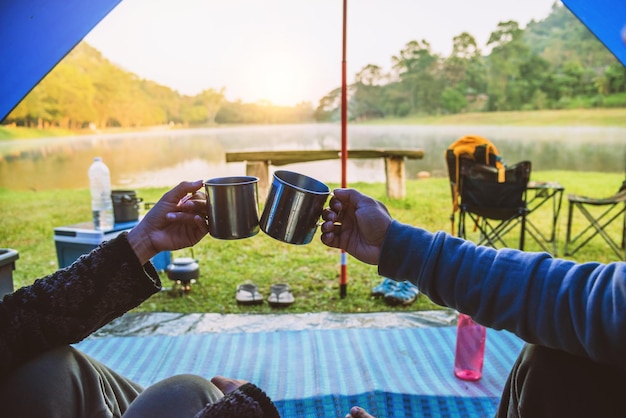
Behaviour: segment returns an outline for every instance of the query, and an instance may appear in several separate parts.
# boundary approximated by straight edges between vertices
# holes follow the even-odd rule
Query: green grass
[[[75,134],[72,131],[58,128],[46,129],[30,128],[16,127],[4,125],[0,125],[0,140],[5,139],[23,139],[42,138],[62,136],[67,136]]]
[[[303,246],[287,245],[273,239],[261,232],[253,238],[234,241],[216,240],[207,235],[193,250],[193,256],[199,260],[200,278],[187,296],[181,297],[178,291],[163,291],[139,306],[138,311],[242,313],[268,313],[277,311],[266,304],[254,307],[237,306],[234,295],[237,284],[247,281],[256,283],[266,298],[272,283],[287,282],[292,288],[297,302],[282,311],[292,313],[332,311],[337,312],[413,311],[438,308],[423,296],[410,307],[389,307],[380,300],[369,297],[370,289],[381,281],[375,268],[348,257],[348,296],[343,299],[339,298],[339,283],[340,252],[322,245],[317,235],[311,244]],[[90,213],[89,190],[17,191],[0,190],[0,206],[2,210],[0,247],[15,249],[20,253],[13,276],[16,287],[28,285],[38,278],[56,271],[57,263],[53,231],[55,227],[86,221]],[[384,184],[355,183],[351,186],[384,202],[394,217],[403,222],[433,230],[450,230],[451,199],[448,180],[441,177],[407,181],[407,199],[391,200],[386,197]],[[601,197],[613,194],[624,179],[622,174],[586,173],[553,171],[532,173],[532,180],[559,181],[566,189],[559,224],[559,251],[562,256],[567,214],[566,193],[575,193]],[[576,254],[576,261],[612,261],[616,258],[598,238]],[[162,188],[138,189],[137,194],[147,202],[156,201],[166,189]],[[550,215],[544,210],[534,214],[532,219],[543,229],[548,229]],[[191,250],[181,250],[174,253],[174,257],[191,256]],[[528,238],[526,249],[532,251],[540,248]],[[171,289],[172,283],[165,274],[161,275],[164,286]]]
[[[534,111],[481,112],[475,113],[465,113],[446,115],[411,116],[403,118],[392,118],[380,120],[373,120],[367,123],[401,125],[411,124],[434,125],[486,125],[511,126],[626,126],[626,108],[605,108],[601,109],[542,110]]]

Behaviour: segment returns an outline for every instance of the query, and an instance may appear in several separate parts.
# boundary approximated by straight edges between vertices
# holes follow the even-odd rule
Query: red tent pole
[[[347,143],[347,78],[346,74],[347,70],[346,58],[347,18],[347,0],[343,0],[343,23],[342,46],[342,70],[341,93],[341,177],[341,188],[347,188],[347,160],[348,156]],[[342,249],[341,254],[340,289],[340,298],[345,298],[347,294],[347,254]]]

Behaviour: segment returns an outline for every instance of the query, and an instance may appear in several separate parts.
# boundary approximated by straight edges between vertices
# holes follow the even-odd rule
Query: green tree
[[[225,89],[222,88],[218,91],[213,89],[209,89],[203,90],[200,94],[196,96],[196,100],[198,104],[204,107],[205,113],[204,122],[211,124],[215,124],[215,118],[224,100],[224,93]]]
[[[505,110],[518,109],[523,105],[519,101],[516,93],[520,84],[520,67],[530,53],[529,49],[523,42],[522,38],[523,32],[516,21],[499,22],[497,29],[491,33],[487,45],[493,47],[488,59],[488,82],[489,110]],[[506,93],[513,94],[514,97],[508,97]],[[510,86],[511,81],[518,84]]]
[[[320,101],[314,113],[314,119],[321,122],[328,121],[336,121],[340,119],[341,93],[341,88],[336,88],[323,97]]]
[[[613,63],[607,67],[603,75],[597,79],[597,83],[598,89],[601,93],[606,94],[619,93],[626,92],[626,67],[618,63]]]
[[[6,118],[7,122],[13,122],[19,125],[30,127],[36,127],[40,129],[44,128],[44,122],[50,119],[46,112],[43,100],[43,89],[35,89],[24,98]]]
[[[453,38],[453,48],[452,53],[443,63],[443,77],[445,85],[448,86],[445,91],[452,87],[465,96],[466,105],[468,100],[475,101],[479,94],[486,93],[486,70],[481,52],[474,37],[466,32],[464,32]],[[451,106],[449,102],[444,104],[442,95],[442,107],[449,112],[457,106]],[[448,98],[445,100],[449,100],[452,92],[447,92]],[[462,111],[459,109],[454,112]]]
[[[413,40],[407,43],[400,53],[392,57],[392,67],[396,72],[401,82],[409,93],[409,105],[412,113],[422,112],[427,113],[431,113],[439,108],[439,97],[443,89],[441,79],[438,75],[439,67],[439,57],[431,52],[430,44],[426,40],[418,41]]]
[[[458,113],[462,111],[467,105],[467,100],[464,94],[463,94],[456,89],[451,87],[447,87],[441,94],[441,105],[443,109],[450,113]]]
[[[51,122],[63,128],[76,128],[95,120],[95,112],[92,104],[95,90],[89,77],[77,67],[62,61],[42,82],[45,95],[42,99],[45,109],[45,114],[49,116]]]
[[[362,119],[381,118],[385,116],[384,107],[383,85],[387,76],[383,72],[381,67],[369,64],[356,74],[355,79],[355,83],[351,86],[352,96],[350,100],[352,117],[358,119]]]

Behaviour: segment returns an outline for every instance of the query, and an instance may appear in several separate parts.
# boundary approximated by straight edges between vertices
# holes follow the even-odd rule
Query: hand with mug
[[[144,264],[159,252],[175,250],[195,245],[208,233],[208,227],[206,221],[206,198],[200,190],[203,181],[199,180],[194,182],[183,182],[164,194],[155,206],[151,208],[139,223],[128,234],[128,241],[140,262]]]
[[[353,189],[335,189],[329,204],[329,208],[325,209],[322,215],[324,221],[321,226],[321,241],[328,246],[344,250],[362,262],[375,265],[379,263],[381,248],[388,228],[392,221],[392,218],[384,204]]]

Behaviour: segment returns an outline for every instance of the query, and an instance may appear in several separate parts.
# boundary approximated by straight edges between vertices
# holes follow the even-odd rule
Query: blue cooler
[[[103,242],[112,239],[124,231],[128,231],[138,224],[138,221],[117,223],[109,230],[99,230],[95,229],[93,222],[85,222],[67,226],[58,227],[54,228],[54,237],[59,267],[62,268],[69,266],[82,255],[88,253]],[[170,251],[158,253],[151,260],[157,271],[164,271],[171,259]]]
[[[14,292],[13,277],[13,270],[15,270],[15,260],[19,259],[19,254],[16,250],[5,248],[0,248],[0,298],[7,294]]]

